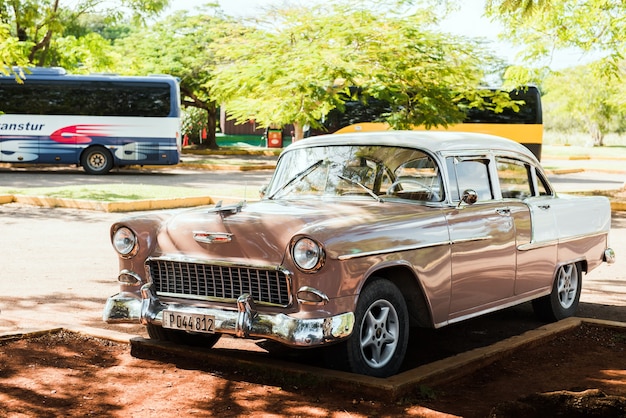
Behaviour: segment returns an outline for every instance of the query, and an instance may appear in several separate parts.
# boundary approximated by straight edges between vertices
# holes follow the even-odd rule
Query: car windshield
[[[382,146],[320,146],[287,151],[281,158],[266,193],[268,199],[316,197],[361,196],[379,200],[393,198],[427,201],[442,201],[443,193],[440,171],[433,159],[422,151],[406,148]]]

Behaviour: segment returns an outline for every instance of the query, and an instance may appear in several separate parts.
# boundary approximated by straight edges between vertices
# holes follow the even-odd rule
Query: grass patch
[[[222,185],[203,189],[187,187],[134,184],[103,184],[101,185],[76,185],[52,187],[26,188],[21,189],[0,187],[0,194],[61,198],[106,202],[114,202],[143,200],[170,199],[207,196],[214,197],[226,197],[240,199],[256,199],[260,196],[256,188],[243,186],[228,188],[226,191]]]
[[[104,184],[100,185],[77,185],[57,187],[46,187],[21,189],[9,188],[0,188],[0,194],[35,196],[87,200],[107,202],[126,201],[152,199],[167,199],[204,196],[208,196],[207,190],[172,186],[139,185],[119,184]]]
[[[574,146],[552,145],[544,145],[542,151],[542,157],[545,158],[553,157],[566,158],[573,158],[580,157],[597,158],[626,159],[626,146],[618,146],[620,145],[597,147]]]

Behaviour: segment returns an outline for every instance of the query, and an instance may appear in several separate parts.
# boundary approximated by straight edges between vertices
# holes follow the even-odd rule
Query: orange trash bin
[[[282,130],[274,129],[270,129],[268,132],[268,138],[267,136],[268,143],[268,147],[273,148],[282,148],[283,144],[282,137]]]

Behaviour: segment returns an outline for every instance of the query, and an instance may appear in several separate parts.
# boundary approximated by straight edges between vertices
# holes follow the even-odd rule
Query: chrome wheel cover
[[[363,318],[360,329],[360,347],[363,358],[367,365],[372,368],[380,368],[385,366],[393,357],[398,346],[398,341],[400,329],[398,314],[396,310],[392,304],[385,300],[379,300],[370,305]]]
[[[563,309],[568,309],[575,303],[579,284],[579,277],[578,270],[575,264],[568,264],[559,268],[557,275],[557,291],[559,303]]]

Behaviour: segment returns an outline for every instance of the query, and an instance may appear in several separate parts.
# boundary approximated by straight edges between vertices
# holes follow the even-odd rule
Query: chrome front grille
[[[278,270],[249,267],[219,265],[158,259],[151,259],[147,261],[148,269],[157,293],[161,295],[206,300],[220,300],[235,301],[241,294],[250,294],[256,303],[286,306],[290,303],[289,291],[290,293],[289,279],[285,272]]]

